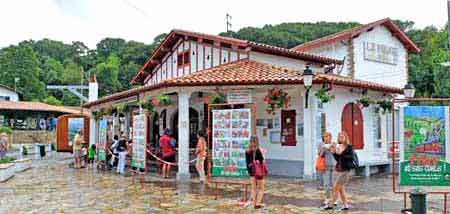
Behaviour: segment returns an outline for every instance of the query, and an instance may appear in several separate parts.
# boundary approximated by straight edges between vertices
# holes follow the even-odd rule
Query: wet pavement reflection
[[[194,179],[187,183],[177,183],[173,180],[159,178],[156,174],[148,174],[146,178],[142,189],[138,178],[133,185],[133,176],[122,176],[110,171],[102,172],[95,169],[82,169],[76,170],[69,167],[70,160],[67,155],[60,154],[49,159],[33,161],[33,167],[29,170],[19,173],[12,179],[4,183],[0,183],[0,213],[163,213],[344,213],[337,211],[323,211],[319,209],[320,199],[315,182],[305,182],[293,179],[287,179],[271,178],[267,180],[264,202],[266,206],[261,210],[255,211],[250,206],[244,207],[238,203],[241,196],[238,186],[221,186],[219,198],[215,201],[214,188],[201,184]],[[348,188],[352,209],[345,213],[398,213],[403,205],[402,196],[392,193],[390,176],[386,175],[381,175],[368,179],[354,178]],[[442,213],[442,199],[437,197],[431,197],[429,203],[429,213]]]

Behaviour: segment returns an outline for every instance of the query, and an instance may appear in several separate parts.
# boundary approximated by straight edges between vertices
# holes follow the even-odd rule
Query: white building
[[[387,130],[388,116],[375,110],[379,107],[374,105],[364,108],[357,104],[360,98],[369,97],[374,100],[388,100],[402,93],[402,88],[407,82],[407,52],[418,52],[418,49],[388,18],[356,29],[298,46],[291,50],[248,41],[181,30],[172,30],[133,78],[131,82],[142,86],[140,87],[101,98],[86,105],[93,113],[120,103],[127,103],[131,107],[129,112],[138,108],[138,101],[153,99],[162,94],[170,96],[173,103],[167,106],[155,106],[156,112],[150,116],[149,130],[149,144],[154,144],[163,128],[171,128],[178,139],[178,177],[182,179],[189,175],[189,148],[195,146],[196,132],[202,128],[211,132],[210,111],[212,107],[206,98],[213,98],[218,92],[230,95],[245,91],[252,106],[252,133],[258,136],[262,147],[266,149],[270,173],[274,175],[302,177],[310,177],[315,174],[314,165],[318,145],[324,130],[330,131],[335,139],[341,130],[348,132],[354,147],[358,153],[361,165],[366,167],[368,176],[370,166],[388,165]],[[276,109],[272,115],[265,111],[268,105],[265,97],[270,89],[281,89],[291,95],[290,106]],[[305,90],[302,73],[308,64],[314,72],[313,85],[308,94]],[[322,102],[315,94],[325,88],[327,93],[336,97],[329,102]],[[128,132],[127,126],[116,126],[123,131]],[[127,113],[127,122],[132,114]],[[237,108],[246,105],[232,105]]]
[[[20,94],[12,89],[6,86],[2,85],[0,85],[0,101],[19,101]]]

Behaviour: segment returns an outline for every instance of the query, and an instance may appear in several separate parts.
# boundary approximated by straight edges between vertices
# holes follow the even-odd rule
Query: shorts
[[[88,163],[93,163],[94,162],[94,158],[88,158]]]
[[[175,163],[175,155],[171,155],[169,156],[163,157],[162,159],[167,162],[171,163]]]
[[[75,150],[73,154],[74,156],[74,158],[81,158],[82,156],[82,151],[80,150]]]
[[[336,184],[340,185],[344,185],[348,183],[350,178],[350,172],[348,171],[345,171],[341,172],[337,172],[336,176],[337,176],[335,183]]]

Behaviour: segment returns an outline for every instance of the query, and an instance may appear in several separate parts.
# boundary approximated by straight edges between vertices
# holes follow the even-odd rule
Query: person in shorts
[[[337,161],[335,169],[337,173],[336,174],[336,179],[333,188],[333,194],[330,203],[326,206],[322,208],[326,210],[334,209],[333,206],[339,196],[343,205],[339,210],[349,210],[348,199],[345,189],[346,184],[349,182],[350,176],[350,172],[352,168],[353,162],[353,154],[354,152],[351,145],[350,146],[349,138],[346,132],[340,132],[338,136],[338,143],[337,148],[331,148],[331,152],[332,152],[335,159]]]
[[[83,132],[81,129],[75,136],[73,142],[73,146],[74,164],[74,168],[77,169],[81,168],[82,149],[83,137]]]
[[[96,145],[94,144],[92,144],[89,149],[88,152],[88,165],[91,167],[93,167],[95,157],[96,153]]]
[[[160,138],[159,143],[160,148],[162,155],[163,162],[162,169],[162,177],[165,178],[169,178],[170,176],[171,165],[170,164],[175,162],[175,153],[173,147],[172,148],[171,143],[170,130],[165,128],[163,136]]]

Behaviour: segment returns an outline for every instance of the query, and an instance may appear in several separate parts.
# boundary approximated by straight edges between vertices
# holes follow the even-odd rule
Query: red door
[[[285,146],[296,146],[296,132],[295,128],[296,120],[296,111],[294,110],[282,110],[281,113],[281,126],[282,134],[281,132],[282,141],[282,145]]]
[[[345,105],[342,115],[342,131],[344,131],[348,134],[350,142],[354,150],[355,149],[363,149],[364,147],[364,135],[363,118],[361,110],[358,105],[357,105],[353,103],[349,103]]]

